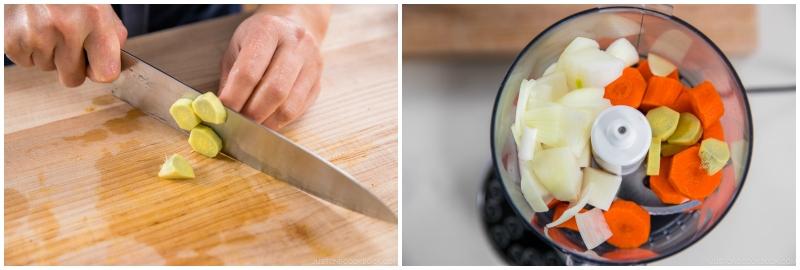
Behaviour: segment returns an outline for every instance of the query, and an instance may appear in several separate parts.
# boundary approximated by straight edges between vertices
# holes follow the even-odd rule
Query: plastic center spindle
[[[593,124],[591,132],[591,139],[592,151],[595,161],[605,170],[615,174],[622,175],[627,174],[635,170],[642,162],[648,150],[652,134],[650,128],[649,123],[642,113],[632,107],[626,106],[614,106],[604,110],[598,115]]]
[[[606,136],[611,144],[615,146],[615,147],[626,148],[630,147],[634,142],[636,138],[635,130],[631,130],[629,127],[631,124],[626,121],[622,118],[618,119],[614,119],[610,125],[608,125],[607,135]]]

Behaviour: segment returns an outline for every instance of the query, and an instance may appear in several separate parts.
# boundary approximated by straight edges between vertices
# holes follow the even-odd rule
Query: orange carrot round
[[[716,174],[709,176],[706,171],[701,165],[701,161],[699,155],[699,146],[695,145],[674,155],[669,174],[669,182],[674,189],[687,197],[693,199],[703,199],[715,191],[721,182],[721,172],[717,172]]]
[[[689,91],[694,113],[701,121],[704,129],[709,127],[718,121],[724,113],[724,106],[720,96],[713,85],[708,81],[704,81],[696,86],[691,90]]]
[[[611,83],[606,86],[604,97],[610,100],[611,105],[626,105],[634,108],[638,108],[645,93],[646,83],[638,70],[634,68],[625,68],[623,71],[621,76]]]
[[[661,160],[659,175],[650,176],[649,181],[651,190],[655,193],[662,203],[667,204],[679,204],[689,200],[687,197],[673,189],[671,185],[668,181],[672,158],[668,157],[662,157]]]
[[[613,235],[606,241],[610,244],[619,248],[636,248],[648,241],[650,232],[650,216],[648,212],[637,204],[633,202],[620,199],[616,199],[611,205],[608,211],[603,214]]]
[[[665,77],[651,76],[648,82],[646,91],[641,103],[641,109],[647,110],[661,106],[667,106],[673,104],[681,93],[683,86],[680,82],[674,79]]]

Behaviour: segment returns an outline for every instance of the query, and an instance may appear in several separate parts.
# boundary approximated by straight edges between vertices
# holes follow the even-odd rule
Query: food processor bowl
[[[533,39],[520,53],[509,69],[502,83],[494,105],[491,129],[492,157],[507,198],[512,207],[534,233],[564,255],[568,264],[643,264],[668,257],[692,245],[713,229],[732,206],[744,183],[752,154],[752,122],[746,94],[737,74],[726,57],[712,41],[697,29],[671,14],[672,6],[656,5],[598,7],[580,12],[565,18],[546,29]],[[535,213],[522,196],[516,146],[510,129],[515,117],[516,100],[522,79],[540,78],[547,67],[556,61],[565,47],[576,37],[596,39],[603,49],[618,38],[626,38],[635,46],[642,58],[651,52],[659,55],[675,64],[685,85],[694,86],[705,80],[710,81],[717,89],[724,105],[725,111],[721,119],[726,141],[731,148],[731,160],[723,170],[722,182],[716,191],[691,210],[669,215],[655,215],[651,217],[651,231],[649,240],[637,249],[620,249],[606,243],[587,251],[578,233],[558,228],[546,230],[544,225],[551,222],[552,209],[548,212]],[[642,174],[636,177],[624,176],[623,182],[646,181],[646,177]],[[640,204],[651,207],[663,206],[656,199]]]

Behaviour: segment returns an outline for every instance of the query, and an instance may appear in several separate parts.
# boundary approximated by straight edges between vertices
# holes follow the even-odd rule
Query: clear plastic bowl
[[[643,264],[664,258],[681,251],[698,241],[718,224],[733,204],[743,185],[749,166],[752,150],[752,122],[747,98],[739,78],[726,57],[708,37],[686,22],[671,15],[671,6],[618,6],[592,8],[565,18],[551,26],[534,38],[521,52],[511,66],[502,83],[494,107],[491,132],[492,156],[500,178],[512,207],[534,233],[562,253],[569,264]],[[651,221],[651,233],[648,242],[637,249],[619,249],[606,243],[587,252],[578,233],[556,228],[549,230],[549,236],[544,235],[544,225],[551,221],[552,212],[534,213],[521,194],[516,150],[510,127],[514,119],[516,100],[521,80],[531,78],[539,78],[547,67],[556,60],[568,43],[578,36],[596,39],[603,49],[617,38],[625,37],[637,48],[640,56],[646,56],[649,51],[659,54],[678,66],[682,81],[686,84],[693,86],[705,80],[712,82],[721,96],[725,109],[721,122],[725,133],[725,139],[731,149],[731,161],[723,170],[723,177],[719,188],[694,210],[666,216],[652,216]],[[625,176],[623,181],[644,181],[644,177]],[[650,201],[643,205],[658,206],[659,202]]]

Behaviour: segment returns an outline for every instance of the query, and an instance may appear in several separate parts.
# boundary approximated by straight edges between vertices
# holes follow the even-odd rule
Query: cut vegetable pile
[[[725,110],[721,98],[712,84],[706,80],[693,88],[681,83],[678,68],[666,58],[652,53],[642,60],[635,47],[625,38],[616,39],[603,51],[595,40],[577,37],[565,48],[558,60],[547,68],[541,78],[523,80],[519,88],[515,118],[511,129],[517,148],[523,196],[535,212],[551,212],[547,202],[554,199],[552,221],[545,227],[578,231],[588,250],[607,243],[618,248],[637,248],[648,241],[650,232],[650,214],[635,202],[616,198],[623,177],[605,171],[593,164],[590,137],[592,125],[600,112],[612,106],[623,105],[638,109],[647,118],[652,134],[646,165],[650,188],[664,204],[680,204],[693,199],[703,199],[715,191],[721,180],[721,171],[728,163],[730,156],[720,121]]]
[[[222,140],[212,129],[201,123],[221,124],[225,122],[227,115],[226,109],[218,98],[212,92],[208,92],[199,96],[193,100],[188,98],[181,98],[174,102],[169,111],[179,128],[190,131],[190,133],[188,141],[192,149],[199,154],[212,158],[216,156],[222,149]],[[184,158],[178,154],[174,154],[168,158],[162,166],[158,176],[167,179],[186,179],[195,177],[190,163]]]

